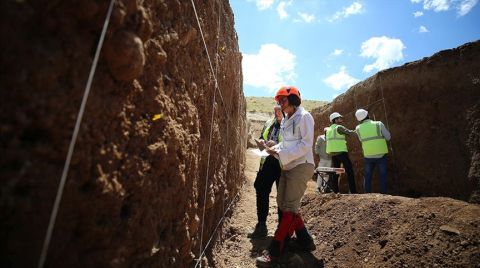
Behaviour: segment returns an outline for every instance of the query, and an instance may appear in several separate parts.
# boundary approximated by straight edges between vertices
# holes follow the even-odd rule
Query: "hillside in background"
[[[272,112],[272,108],[275,104],[273,97],[246,97],[247,105],[247,112],[250,113],[270,113]],[[329,102],[325,101],[307,100],[302,100],[302,105],[306,110],[311,111],[315,108],[321,107]]]

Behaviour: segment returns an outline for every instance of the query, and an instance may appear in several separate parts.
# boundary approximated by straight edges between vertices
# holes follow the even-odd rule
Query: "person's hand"
[[[276,142],[272,140],[269,140],[266,144],[267,147],[271,147],[277,144],[276,143]]]
[[[255,140],[260,151],[264,150],[266,146],[265,147],[265,142],[266,141],[262,140],[255,139]]]
[[[267,146],[266,151],[269,155],[278,155],[278,152],[274,149],[270,147],[268,147]]]

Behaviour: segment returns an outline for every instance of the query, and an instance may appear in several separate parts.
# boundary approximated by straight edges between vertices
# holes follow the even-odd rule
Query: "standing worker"
[[[332,163],[332,160],[330,155],[326,153],[326,140],[325,135],[319,135],[317,138],[315,146],[315,152],[319,157],[319,161],[318,166],[327,167],[331,167]],[[325,184],[329,182],[331,177],[332,176],[319,173],[317,177],[317,189],[320,193],[323,192],[331,192],[331,189],[326,185]]]
[[[258,257],[256,261],[258,266],[268,267],[274,263],[283,253],[285,240],[291,237],[295,231],[298,245],[302,250],[312,251],[316,248],[312,238],[305,227],[303,220],[299,213],[300,203],[307,187],[307,183],[312,177],[314,173],[314,163],[312,150],[314,138],[314,120],[310,113],[300,107],[301,101],[300,93],[297,88],[291,86],[287,86],[279,89],[276,94],[275,99],[280,106],[285,116],[281,124],[281,135],[283,139],[278,145],[266,149],[266,152],[280,160],[280,164],[282,169],[278,188],[277,201],[278,206],[282,212],[282,218],[268,249],[264,251],[262,256]]]
[[[269,196],[274,182],[276,181],[277,189],[281,171],[279,161],[273,156],[269,155],[261,157],[260,166],[254,183],[254,187],[256,191],[256,195],[257,217],[258,221],[253,232],[247,235],[250,238],[262,238],[267,236],[268,232],[266,222],[269,210]],[[275,145],[282,140],[281,136],[279,135],[280,131],[280,124],[283,118],[283,114],[281,110],[280,106],[275,106],[274,109],[275,117],[266,122],[262,130],[258,146],[261,151],[266,147],[270,147]],[[279,223],[280,221],[281,213],[279,210]]]
[[[391,139],[391,135],[390,133],[381,121],[374,121],[369,119],[367,110],[362,109],[358,109],[355,114],[356,118],[360,123],[356,128],[357,135],[361,143],[364,157],[364,189],[366,193],[371,193],[371,180],[375,166],[378,165],[380,173],[380,192],[384,195],[387,191],[387,156],[388,152],[387,141]]]
[[[347,143],[346,142],[345,135],[350,135],[356,132],[351,130],[339,124],[343,123],[343,118],[340,113],[334,111],[329,117],[330,121],[332,124],[331,126],[326,128],[326,152],[332,156],[333,167],[338,168],[343,164],[347,175],[349,186],[350,193],[357,193],[352,165],[348,155]],[[339,192],[338,183],[339,174],[333,174],[331,186],[334,192],[337,193]]]

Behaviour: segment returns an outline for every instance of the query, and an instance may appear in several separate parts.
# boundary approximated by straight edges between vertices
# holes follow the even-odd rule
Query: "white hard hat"
[[[367,117],[368,113],[369,112],[363,109],[358,109],[355,114],[356,117],[358,121],[361,121]]]
[[[333,122],[333,120],[339,117],[343,117],[342,116],[340,113],[336,112],[333,113],[329,116],[330,122]]]

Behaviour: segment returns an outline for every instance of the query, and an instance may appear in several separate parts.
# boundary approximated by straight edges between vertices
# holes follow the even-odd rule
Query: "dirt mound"
[[[306,196],[302,202],[301,212],[304,216],[310,231],[315,237],[317,248],[313,255],[324,262],[325,267],[477,267],[480,262],[480,206],[447,198],[425,198],[415,199],[375,194],[363,195],[325,195],[311,194]]]
[[[478,167],[478,126],[480,90],[480,40],[451,50],[442,51],[428,58],[383,71],[355,85],[327,106],[314,110],[312,114],[315,119],[316,135],[320,134],[325,126],[329,126],[328,115],[334,111],[339,112],[345,116],[345,125],[352,129],[358,124],[354,116],[356,108],[367,108],[371,119],[380,120],[386,124],[392,135],[392,149],[389,155],[389,193],[407,196],[446,196],[465,200],[469,199],[473,188],[479,184]],[[362,192],[363,174],[363,160],[360,144],[356,136],[347,139],[358,187]],[[378,192],[379,182],[375,177],[373,190]],[[346,184],[341,188],[346,191]]]
[[[190,1],[150,1],[118,0],[115,5],[78,138],[54,231],[47,261],[48,267],[187,267],[199,253],[205,192],[206,206],[203,247],[223,214],[227,203],[233,199],[243,181],[244,151],[246,147],[245,100],[242,92],[241,59],[231,10],[227,1],[195,1],[206,42],[218,80],[218,89],[213,107],[215,85],[192,6]],[[1,195],[0,208],[1,267],[34,267],[38,260],[78,109],[107,10],[109,1],[1,1],[0,6],[0,27],[2,50],[0,61],[0,97],[4,100],[0,106],[0,178]],[[208,155],[210,137],[212,142],[210,160]],[[161,118],[154,121],[154,114]]]

